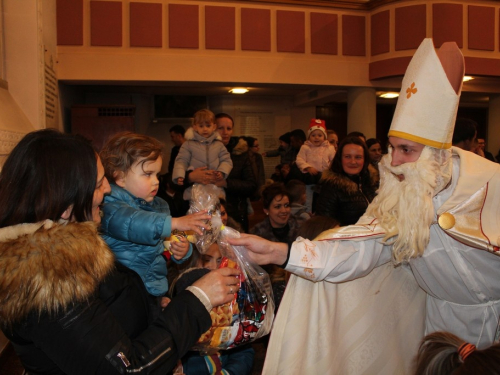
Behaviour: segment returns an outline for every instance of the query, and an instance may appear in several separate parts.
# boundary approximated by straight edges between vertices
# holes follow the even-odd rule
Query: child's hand
[[[168,297],[161,297],[160,304],[161,308],[163,309],[170,303],[171,299]]]
[[[200,231],[209,224],[205,222],[211,218],[211,216],[207,214],[207,209],[199,212],[181,217],[176,218],[172,218],[171,225],[172,229],[176,229],[182,231],[189,231],[191,230],[195,232],[200,235],[204,234]]]
[[[179,235],[178,240],[180,241],[175,241],[171,242],[170,252],[171,252],[173,257],[177,260],[180,260],[185,257],[188,252],[189,248],[189,243],[185,237]]]
[[[317,170],[313,167],[309,167],[305,169],[307,170],[307,172],[312,175],[315,175],[319,173],[318,170]]]
[[[179,177],[177,180],[177,184],[179,185],[183,185],[184,179],[185,178]]]
[[[216,181],[218,181],[223,180],[223,176],[222,172],[218,171],[215,171],[214,176],[215,174]]]

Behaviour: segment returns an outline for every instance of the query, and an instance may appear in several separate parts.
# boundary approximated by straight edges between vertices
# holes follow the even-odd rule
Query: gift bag
[[[190,214],[208,209],[208,213],[212,218],[206,221],[206,225],[202,231],[202,235],[194,234],[194,242],[202,255],[218,238],[222,225],[220,214],[220,212],[217,208],[222,189],[212,184],[206,185],[198,184],[194,184],[191,193],[190,207],[187,214]]]
[[[218,241],[219,247],[223,257],[220,267],[228,267],[240,269],[240,285],[232,301],[226,304],[213,308],[210,314],[212,319],[212,325],[209,330],[202,335],[193,349],[208,353],[218,350],[234,348],[251,342],[269,333],[271,329],[274,317],[274,303],[269,275],[259,266],[249,261],[244,247],[232,246],[226,240],[232,237],[239,237],[240,233],[230,227],[222,227]]]

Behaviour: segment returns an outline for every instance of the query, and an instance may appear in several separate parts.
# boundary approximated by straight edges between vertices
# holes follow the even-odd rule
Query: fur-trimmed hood
[[[86,300],[95,293],[100,283],[114,266],[114,256],[97,232],[97,226],[94,222],[58,224],[49,220],[39,223],[17,225],[0,229],[0,320],[5,327],[23,319],[32,312],[40,314],[44,312],[53,313],[65,308],[73,302]]]
[[[225,147],[227,147],[229,152],[233,155],[240,155],[248,151],[249,149],[247,142],[242,138],[235,137],[231,137],[229,144]]]

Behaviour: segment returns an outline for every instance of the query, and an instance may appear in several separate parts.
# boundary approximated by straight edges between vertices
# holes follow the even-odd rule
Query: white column
[[[348,111],[347,132],[358,131],[363,133],[368,138],[376,138],[376,93],[375,88],[359,87],[357,88],[350,88],[348,91]]]

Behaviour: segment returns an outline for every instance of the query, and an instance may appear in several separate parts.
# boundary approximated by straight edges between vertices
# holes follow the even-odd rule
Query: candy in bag
[[[232,267],[240,270],[240,286],[232,301],[224,305],[213,308],[210,314],[212,319],[212,325],[209,330],[202,335],[193,349],[208,353],[218,350],[234,348],[251,342],[269,333],[274,319],[274,302],[269,275],[259,266],[249,261],[244,247],[231,245],[227,242],[228,238],[240,236],[239,232],[229,227],[222,227],[218,242],[220,251],[223,256],[220,267]]]
[[[191,193],[190,207],[188,211],[189,214],[199,212],[204,210],[208,210],[208,214],[211,215],[211,219],[207,220],[204,229],[202,229],[203,235],[194,234],[195,243],[201,254],[205,253],[210,246],[217,240],[222,226],[220,212],[217,208],[219,202],[219,198],[223,193],[222,189],[212,184],[205,185],[199,184],[194,184]]]

